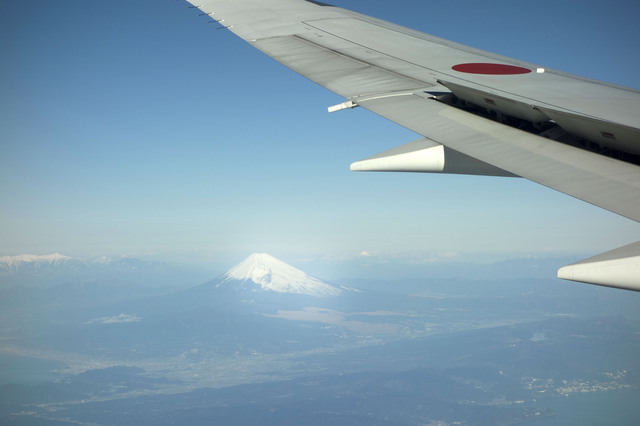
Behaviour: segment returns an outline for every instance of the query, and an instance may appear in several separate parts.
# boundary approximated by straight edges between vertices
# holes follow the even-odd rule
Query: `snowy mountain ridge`
[[[253,282],[259,289],[283,293],[288,293],[309,295],[319,297],[339,295],[343,290],[325,283],[265,253],[255,253],[230,269],[221,277],[221,281],[217,287],[231,285],[234,280],[243,283]]]
[[[9,256],[0,256],[0,289],[18,286],[27,286],[44,288],[64,284],[74,283],[103,282],[118,283],[127,282],[145,286],[181,286],[192,285],[205,279],[210,273],[210,269],[166,262],[147,261],[127,256],[112,257],[108,256],[85,258],[68,256],[57,253],[43,255],[25,254]]]
[[[58,253],[53,253],[55,254],[41,255],[24,254],[13,256],[0,256],[0,264],[4,264],[12,266],[21,263],[31,263],[42,262],[52,264],[57,263],[62,261],[66,261],[74,259],[68,256],[62,255]]]

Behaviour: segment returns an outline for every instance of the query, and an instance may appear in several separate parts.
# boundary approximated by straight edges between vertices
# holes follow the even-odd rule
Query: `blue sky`
[[[356,258],[365,252],[373,259],[401,259],[486,261],[521,256],[590,255],[638,240],[640,225],[525,180],[436,175],[351,173],[349,163],[417,138],[415,134],[361,109],[328,115],[325,107],[341,102],[339,97],[290,71],[256,51],[227,31],[217,30],[182,1],[148,0],[103,2],[38,0],[0,3],[0,47],[3,59],[0,81],[0,255],[60,253],[73,256],[121,255],[200,262],[236,260],[258,250],[289,261]],[[630,1],[492,1],[423,1],[335,0],[336,4],[448,39],[569,72],[640,89],[640,56],[638,52],[640,4]]]

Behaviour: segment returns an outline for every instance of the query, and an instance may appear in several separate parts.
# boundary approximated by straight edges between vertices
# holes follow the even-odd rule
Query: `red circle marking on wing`
[[[475,74],[496,75],[512,75],[529,73],[532,71],[527,68],[504,64],[488,63],[465,63],[452,66],[452,69],[459,72]]]

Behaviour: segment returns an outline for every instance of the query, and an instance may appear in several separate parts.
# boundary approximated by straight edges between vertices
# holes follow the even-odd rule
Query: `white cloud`
[[[92,319],[85,324],[101,323],[102,324],[113,324],[124,323],[137,322],[141,320],[141,318],[135,315],[131,315],[122,313],[118,315],[110,317],[103,317]]]

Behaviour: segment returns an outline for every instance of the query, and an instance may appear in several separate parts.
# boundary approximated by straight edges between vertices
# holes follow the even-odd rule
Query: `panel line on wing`
[[[279,62],[315,82],[348,99],[360,96],[386,93],[414,91],[423,88],[430,88],[431,84],[402,75],[394,71],[388,70],[343,54],[296,35],[297,36],[282,36],[260,39],[252,43],[254,47],[273,57]]]

